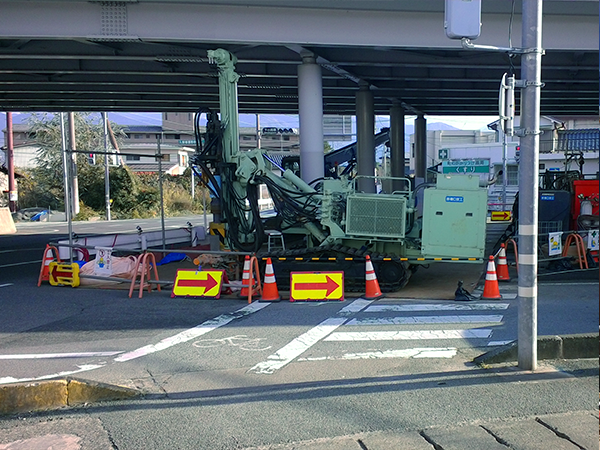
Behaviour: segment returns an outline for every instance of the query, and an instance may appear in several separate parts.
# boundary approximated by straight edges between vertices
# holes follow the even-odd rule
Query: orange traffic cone
[[[482,299],[501,299],[502,297],[500,294],[494,261],[494,257],[490,256],[487,268],[486,277]]]
[[[251,289],[254,285],[254,278],[250,281],[250,256],[246,255],[243,269],[242,284],[242,288],[238,298],[248,298],[249,293],[249,289]],[[253,291],[253,296],[257,295]]]
[[[375,300],[384,297],[380,289],[374,269],[369,254],[366,257],[366,292],[363,298],[370,300]]]
[[[261,302],[277,302],[281,300],[278,290],[275,277],[271,258],[267,258],[262,294],[261,298],[258,300]]]
[[[508,268],[504,243],[502,243],[498,258],[497,277],[499,281],[510,281],[510,277],[509,273]]]

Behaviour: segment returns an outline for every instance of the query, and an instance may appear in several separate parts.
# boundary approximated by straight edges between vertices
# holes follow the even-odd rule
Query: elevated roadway
[[[443,2],[431,0],[379,1],[348,1],[232,0],[143,0],[120,2],[107,1],[5,0],[0,17],[0,110],[195,111],[202,105],[217,109],[218,101],[215,71],[208,63],[206,50],[222,47],[238,56],[240,112],[252,113],[298,113],[298,69],[303,55],[313,54],[323,73],[323,105],[325,114],[355,114],[355,96],[360,84],[374,92],[376,114],[387,114],[394,101],[404,106],[409,113],[460,115],[497,115],[497,95],[500,78],[514,66],[517,76],[520,70],[520,55],[466,50],[445,36]],[[542,115],[596,115],[598,107],[598,3],[592,0],[544,0],[544,39]],[[483,2],[482,35],[475,43],[505,47],[521,46],[521,1],[516,1],[513,16],[510,2]]]

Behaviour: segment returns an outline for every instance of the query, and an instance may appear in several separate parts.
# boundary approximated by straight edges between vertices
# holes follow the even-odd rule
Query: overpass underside
[[[298,69],[304,56],[313,54],[322,71],[323,114],[355,114],[358,88],[366,86],[373,94],[374,114],[388,114],[394,103],[402,106],[408,113],[436,115],[496,115],[498,90],[501,75],[512,70],[519,76],[520,55],[466,50],[445,36],[443,2],[426,0],[389,2],[379,1],[341,3],[333,0],[295,2],[254,0],[210,1],[145,0],[113,2],[103,1],[4,0],[0,17],[0,109],[18,111],[34,110],[53,111],[85,110],[108,111],[195,111],[201,106],[218,109],[218,86],[216,69],[208,63],[207,50],[222,47],[238,56],[240,113],[298,113]],[[544,1],[544,38],[542,115],[589,115],[598,113],[598,1]],[[483,2],[482,34],[476,44],[519,47],[521,43],[520,0],[511,15],[510,2]]]

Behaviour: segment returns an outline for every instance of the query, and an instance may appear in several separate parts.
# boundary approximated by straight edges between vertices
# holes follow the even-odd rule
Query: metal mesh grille
[[[350,235],[374,237],[404,237],[405,231],[405,220],[406,198],[398,196],[385,196],[363,195],[357,194],[347,198],[347,218],[346,233]]]

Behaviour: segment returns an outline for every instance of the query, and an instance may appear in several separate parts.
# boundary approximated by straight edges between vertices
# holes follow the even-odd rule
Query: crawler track
[[[413,272],[409,264],[396,255],[373,252],[366,250],[357,249],[341,245],[333,245],[312,248],[281,251],[275,251],[268,253],[261,253],[257,256],[264,261],[269,256],[273,263],[278,285],[281,289],[289,289],[290,272],[311,271],[344,271],[344,285],[345,291],[352,292],[364,292],[365,288],[366,256],[370,256],[377,276],[379,285],[382,292],[394,292],[399,290],[407,284]]]

